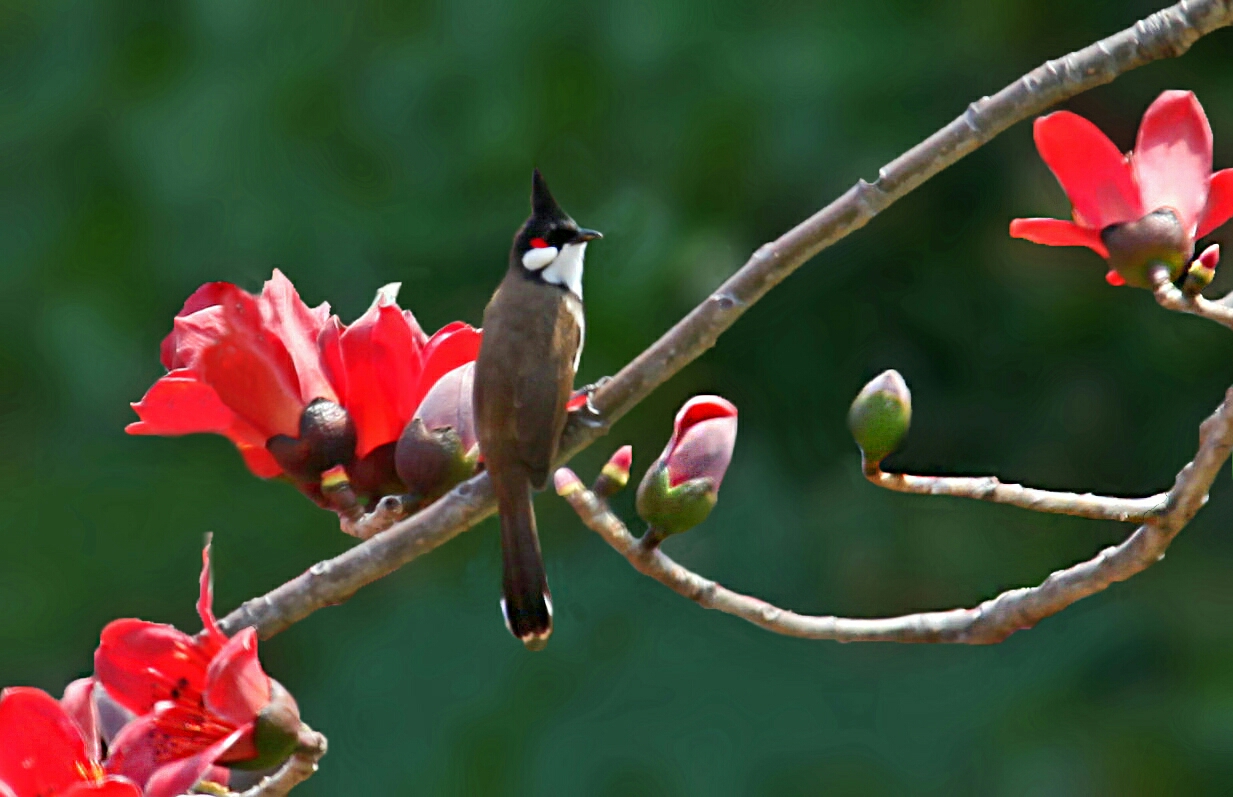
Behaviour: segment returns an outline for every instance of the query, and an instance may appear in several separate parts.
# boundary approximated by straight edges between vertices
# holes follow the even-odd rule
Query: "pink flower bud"
[[[592,489],[594,493],[602,499],[607,499],[621,490],[628,484],[632,462],[632,446],[626,445],[617,450],[603,467]]]
[[[718,396],[698,396],[689,400],[676,415],[673,435],[660,458],[668,470],[669,486],[674,487],[688,480],[699,478],[710,478],[717,493],[730,461],[737,433],[737,409],[732,403]]]
[[[458,483],[475,473],[479,454],[472,405],[474,363],[470,362],[450,371],[438,380],[423,399],[414,417],[404,430],[395,448],[395,464],[398,475],[407,490],[421,505],[434,500]]]
[[[698,396],[689,400],[677,414],[672,437],[658,460],[648,471],[639,487],[636,504],[639,515],[658,533],[664,535],[685,531],[704,520],[716,502],[719,488],[732,456],[737,430],[737,408],[719,396]]]

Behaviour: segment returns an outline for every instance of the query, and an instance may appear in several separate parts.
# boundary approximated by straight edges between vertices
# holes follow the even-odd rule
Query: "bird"
[[[582,279],[587,243],[603,237],[599,232],[581,227],[557,204],[538,168],[532,175],[531,214],[514,235],[508,269],[483,313],[483,337],[474,372],[473,400],[479,449],[498,503],[503,561],[502,610],[508,630],[530,650],[543,649],[552,631],[552,604],[537,533],[531,491],[545,488],[567,418],[567,408],[582,353],[585,331]]]

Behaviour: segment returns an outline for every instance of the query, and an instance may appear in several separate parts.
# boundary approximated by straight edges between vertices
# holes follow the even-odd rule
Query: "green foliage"
[[[135,439],[122,433],[134,402],[161,372],[157,346],[184,298],[205,280],[231,280],[253,290],[278,265],[312,305],[327,299],[349,321],[390,281],[430,331],[458,318],[477,324],[527,206],[530,167],[539,165],[576,219],[605,233],[587,257],[588,336],[579,384],[614,372],[744,261],[747,254],[1022,72],[1128,25],[1157,6],[1145,0],[768,3],[751,0],[358,3],[97,2],[5,3],[0,17],[0,437],[0,685],[31,684],[55,691],[89,668],[100,628],[116,616],[140,616],[193,630],[201,534],[214,530],[219,613],[352,545],[331,518],[286,485],[258,482],[223,438]],[[992,649],[830,645],[782,638],[694,606],[634,572],[550,494],[536,501],[558,621],[551,645],[533,656],[508,637],[497,610],[501,562],[492,521],[262,646],[265,668],[295,695],[305,719],[332,740],[321,770],[296,795],[1145,794],[1222,791],[1233,777],[1230,495],[1225,481],[1160,566]],[[705,533],[668,540],[665,550],[706,575],[800,611],[872,615],[977,603],[1009,585],[1034,583],[1125,535],[1125,527],[879,491],[864,482],[844,423],[848,403],[871,371],[899,368],[921,403],[897,467],[997,475],[1047,487],[1131,495],[1163,490],[1194,450],[1197,426],[1230,384],[1233,339],[1216,325],[1159,311],[1148,293],[1107,287],[1096,255],[1011,241],[1005,227],[1013,216],[1066,216],[1065,198],[1035,154],[1026,122],[961,162],[822,255],[746,314],[713,350],[619,423],[615,435],[650,456],[685,396],[716,391],[741,407],[741,443]],[[1129,150],[1142,111],[1163,88],[1193,88],[1212,118],[1218,168],[1233,166],[1233,32],[1202,39],[1183,59],[1150,65],[1069,103]],[[606,445],[574,463],[582,475],[598,473]],[[1212,236],[1233,252],[1233,226]],[[628,491],[615,506],[633,519]]]

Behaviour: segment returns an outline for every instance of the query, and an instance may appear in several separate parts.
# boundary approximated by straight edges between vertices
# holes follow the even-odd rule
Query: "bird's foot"
[[[604,376],[594,382],[584,386],[575,391],[571,399],[570,404],[571,409],[580,409],[584,407],[590,415],[598,417],[601,413],[596,409],[592,402],[593,394],[612,380],[612,376]],[[580,398],[585,400],[579,402]]]

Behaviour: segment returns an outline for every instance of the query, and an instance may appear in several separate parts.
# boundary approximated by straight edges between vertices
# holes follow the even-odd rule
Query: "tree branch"
[[[298,746],[294,753],[276,773],[264,779],[259,783],[236,797],[286,797],[294,787],[305,781],[317,771],[319,761],[327,752],[327,742],[325,736],[305,727],[301,732]]]
[[[1216,302],[1205,299],[1202,295],[1189,296],[1173,284],[1169,278],[1167,270],[1157,271],[1151,275],[1153,282],[1153,293],[1158,304],[1165,309],[1195,315],[1215,322],[1233,330],[1233,308],[1221,302]]]
[[[1169,544],[1206,502],[1208,490],[1233,449],[1233,387],[1218,408],[1200,427],[1200,445],[1194,460],[1183,468],[1165,499],[1163,512],[1147,521],[1119,545],[1106,548],[1092,559],[1053,573],[1037,587],[1009,590],[973,608],[920,613],[888,618],[867,619],[801,615],[753,597],[734,592],[681,566],[658,548],[642,544],[610,510],[566,467],[556,472],[556,487],[586,524],[627,559],[635,569],[706,608],[732,614],[772,632],[795,637],[846,642],[869,641],[981,644],[999,643],[1017,630],[1030,628],[1043,619],[1117,582],[1126,580],[1160,560]]]
[[[972,103],[959,117],[881,169],[875,182],[859,181],[842,196],[777,239],[760,247],[734,275],[592,396],[598,417],[574,414],[564,434],[559,461],[563,463],[607,432],[611,425],[660,385],[714,345],[717,339],[756,301],[817,253],[861,227],[895,201],[1014,124],[1065,99],[1113,80],[1120,74],[1159,59],[1182,55],[1200,37],[1233,23],[1233,0],[1183,0],[1105,39],[1035,69],[995,94]],[[363,586],[384,576],[479,522],[495,510],[487,477],[482,474],[461,485],[433,505],[341,555],[321,563],[264,596],[248,601],[220,622],[229,635],[253,625],[265,639],[321,608],[344,601]]]
[[[1013,506],[1039,512],[1077,516],[1086,518],[1141,523],[1159,514],[1167,505],[1168,493],[1162,493],[1144,498],[1131,499],[1069,492],[1057,492],[1003,483],[995,476],[971,477],[927,476],[887,473],[876,467],[865,470],[866,479],[878,486],[898,492],[968,498]]]

